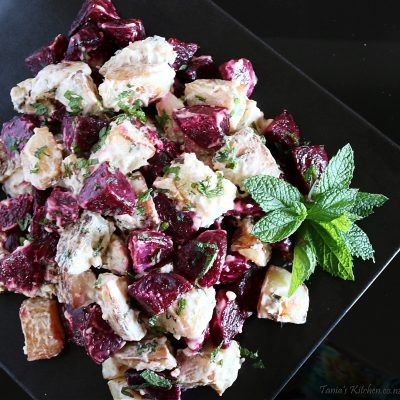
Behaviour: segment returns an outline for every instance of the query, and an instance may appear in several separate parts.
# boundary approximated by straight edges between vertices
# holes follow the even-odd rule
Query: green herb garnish
[[[258,351],[256,351],[254,352],[244,347],[240,346],[240,356],[243,358],[247,358],[255,361],[252,364],[253,367],[259,369],[264,369],[265,367],[264,363],[263,362],[259,356]]]
[[[82,105],[83,97],[70,90],[68,90],[64,93],[64,97],[69,101],[69,109],[70,107],[72,113],[74,114],[78,114],[83,111]]]
[[[170,225],[168,222],[164,221],[162,223],[161,221],[160,228],[159,226],[160,231],[164,231],[168,229]]]
[[[235,151],[231,145],[232,144],[226,144],[223,148],[216,153],[215,160],[218,162],[225,163],[226,168],[230,169],[234,169],[237,165],[237,158],[235,152]]]
[[[136,354],[139,356],[141,356],[148,353],[154,352],[157,347],[157,342],[156,340],[152,340],[152,341],[145,343],[137,343],[136,348]]]
[[[48,149],[48,146],[46,145],[37,149],[34,154],[36,158],[41,159],[41,158],[43,155],[48,156],[50,155],[45,151]]]
[[[139,375],[147,382],[142,384],[123,387],[121,390],[121,393],[130,397],[133,395],[128,391],[133,390],[138,390],[146,388],[151,387],[157,388],[165,390],[170,390],[174,385],[178,385],[181,383],[178,381],[173,381],[163,377],[154,372],[150,370],[145,370]]]
[[[175,175],[174,179],[175,181],[179,181],[180,179],[179,175],[180,171],[180,166],[168,166],[164,167],[163,171],[165,175],[169,174],[173,174]]]
[[[20,220],[17,221],[18,225],[21,230],[21,231],[25,231],[28,227],[32,219],[32,216],[29,214],[27,214],[24,219]]]
[[[193,96],[198,100],[202,102],[204,102],[207,100],[205,98],[199,95],[198,95]]]
[[[48,114],[48,109],[44,104],[40,103],[36,103],[32,104],[32,106],[35,110],[35,116],[47,116]]]
[[[109,127],[103,127],[99,132],[99,141],[92,147],[91,151],[93,152],[97,152],[103,145],[110,131]]]
[[[210,363],[214,363],[217,355],[221,349],[223,345],[223,341],[222,340],[218,347],[213,350],[210,355]]]
[[[195,241],[194,244],[202,254],[205,254],[205,258],[204,263],[202,269],[198,275],[195,280],[195,285],[199,287],[199,280],[204,277],[206,273],[210,270],[214,263],[218,255],[218,246],[214,243]]]
[[[35,174],[39,172],[40,170],[39,164],[38,161],[30,171],[30,173]]]
[[[170,118],[167,113],[166,113],[164,109],[162,113],[160,116],[158,115],[155,116],[155,119],[157,124],[159,128],[163,131],[166,124],[170,119]]]
[[[149,190],[148,188],[145,192],[141,193],[138,197],[138,201],[142,203],[147,202],[151,197],[151,193],[153,189],[151,187]]]
[[[140,100],[136,100],[133,104],[126,103],[125,100],[130,97],[136,95],[136,92],[133,90],[127,90],[119,94],[116,99],[118,107],[126,114],[132,117],[136,117],[138,119],[142,122],[145,123],[147,120],[145,113],[142,109],[142,103]]]
[[[217,172],[217,182],[214,188],[211,188],[211,176],[206,176],[208,177],[203,180],[198,182],[192,182],[191,187],[197,190],[200,194],[205,196],[209,198],[211,198],[223,195],[224,192],[223,181],[224,178],[222,173]]]
[[[175,314],[180,315],[182,312],[186,307],[187,302],[185,298],[181,297],[182,298],[178,299],[178,307]]]

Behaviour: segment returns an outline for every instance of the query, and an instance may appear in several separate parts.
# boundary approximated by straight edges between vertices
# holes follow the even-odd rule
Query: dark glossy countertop
[[[400,6],[397,0],[369,1],[362,0],[326,2],[298,0],[248,0],[244,3],[225,0],[214,0],[218,4],[307,74],[364,117],[393,140],[400,144],[400,133],[397,127],[398,109],[400,102]],[[329,336],[328,341],[385,370],[390,374],[400,376],[400,366],[396,345],[400,332],[398,321],[398,299],[397,292],[400,279],[400,263],[398,259],[392,262],[386,270],[339,324]],[[1,400],[27,400],[26,396],[7,378],[0,374]]]

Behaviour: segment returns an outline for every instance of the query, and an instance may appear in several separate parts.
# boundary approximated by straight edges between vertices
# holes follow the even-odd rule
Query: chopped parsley
[[[102,284],[102,278],[100,275],[95,281],[94,283],[94,287],[97,289],[99,289]]]
[[[130,116],[135,117],[141,121],[141,122],[145,123],[147,120],[145,113],[142,109],[143,103],[139,100],[135,100],[133,105],[124,103],[126,102],[123,101],[130,97],[135,95],[135,90],[128,90],[122,92],[116,97],[117,105],[124,113]]]
[[[145,343],[137,343],[136,350],[136,354],[137,356],[141,356],[148,353],[154,352],[157,347],[157,342],[156,340],[152,340],[152,341]]]
[[[137,215],[142,216],[145,214],[145,209],[142,205],[138,205],[136,208],[136,211]]]
[[[82,96],[81,96],[70,90],[68,90],[64,93],[64,97],[69,101],[69,109],[70,107],[72,113],[74,114],[78,114],[83,110],[82,103],[83,99]]]
[[[228,144],[227,144],[216,154],[215,159],[218,162],[224,163],[227,169],[234,169],[237,165],[237,160],[236,156],[235,151],[230,143]]]
[[[198,182],[193,182],[191,186],[191,187],[195,189],[202,195],[206,196],[207,198],[211,198],[223,195],[224,191],[223,182],[223,178],[224,180],[222,173],[217,173],[217,182],[214,188],[211,188],[211,176],[206,176],[208,177],[203,180]]]
[[[164,109],[161,115],[162,116],[156,115],[155,118],[156,122],[160,129],[163,130],[166,124],[170,119],[170,118],[167,113],[166,113]]]
[[[151,329],[152,328],[156,327],[158,322],[158,317],[160,316],[156,315],[151,316],[148,321],[148,325]]]
[[[50,220],[45,217],[43,218],[39,221],[40,226],[41,225],[48,225],[50,222]]]
[[[159,226],[160,231],[164,231],[168,229],[170,225],[168,222],[164,221],[162,223],[161,221],[160,228]]]
[[[90,167],[99,163],[99,160],[97,159],[88,159],[90,160],[84,159],[79,159],[74,165],[76,169],[84,169],[85,171],[83,175],[84,177],[88,177],[90,174]]]
[[[218,246],[214,243],[203,242],[195,241],[194,243],[197,248],[199,249],[201,253],[205,254],[205,258],[203,267],[199,274],[198,275],[195,280],[195,285],[199,287],[199,280],[204,277],[206,273],[210,270],[214,263],[218,255]]]
[[[32,106],[35,110],[35,116],[47,116],[48,114],[48,109],[44,104],[40,103],[36,103],[32,104]]]
[[[214,363],[217,356],[217,355],[221,349],[223,345],[223,341],[222,340],[218,347],[213,350],[210,355],[210,363]]]
[[[109,133],[110,129],[107,127],[103,127],[99,132],[99,141],[93,146],[92,151],[93,152],[95,152],[99,150],[103,145]]]
[[[151,193],[153,189],[151,188],[142,193],[138,196],[138,201],[142,203],[147,202],[151,197]]]
[[[180,179],[179,175],[180,171],[180,167],[178,166],[165,166],[163,170],[164,174],[173,174],[175,175],[174,179],[175,181],[179,181]]]
[[[204,102],[207,100],[205,98],[199,95],[195,95],[195,98],[202,102]]]
[[[30,171],[30,173],[34,174],[38,173],[40,169],[39,165],[38,161]]]
[[[47,147],[49,146],[45,145],[36,150],[34,154],[37,159],[38,157],[39,161],[43,155],[48,156],[50,155],[45,151],[49,148]]]
[[[293,133],[290,131],[286,131],[287,136],[296,144],[298,144],[299,140],[298,136]]]
[[[256,351],[254,352],[244,347],[240,346],[240,354],[242,358],[247,358],[255,361],[253,362],[252,366],[255,368],[259,369],[263,369],[266,367],[265,366],[263,362],[259,356],[258,351]]]
[[[82,153],[80,148],[78,147],[76,143],[73,142],[71,146],[71,147],[73,151],[78,157],[82,157]]]
[[[237,106],[238,106],[240,102],[240,98],[238,97],[234,97],[233,102],[234,104],[229,116],[231,117],[235,114]]]
[[[21,230],[21,231],[25,231],[29,225],[32,219],[32,216],[29,214],[27,214],[24,219],[20,220],[17,221],[18,225]]]
[[[180,315],[185,308],[186,308],[187,302],[185,298],[181,297],[178,301],[178,307],[175,314]]]

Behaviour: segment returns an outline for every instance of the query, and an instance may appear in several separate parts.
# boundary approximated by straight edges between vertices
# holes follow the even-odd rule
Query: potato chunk
[[[127,386],[127,383],[125,379],[121,378],[117,379],[115,379],[108,381],[108,384],[113,400],[143,400],[145,399],[141,396],[135,391],[131,390],[129,391],[130,395],[128,396],[121,393],[122,388]]]
[[[44,359],[48,359],[56,356],[60,353],[64,346],[64,334],[58,313],[57,302],[53,300],[35,297],[25,300],[22,304],[20,310],[20,316],[22,328],[25,340],[24,352],[27,356],[28,361]]]

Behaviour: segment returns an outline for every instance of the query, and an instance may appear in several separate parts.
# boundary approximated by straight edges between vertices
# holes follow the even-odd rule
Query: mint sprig
[[[356,189],[349,188],[354,173],[354,152],[348,143],[332,158],[319,180],[315,181],[308,195],[304,196],[293,186],[287,182],[274,177],[261,175],[249,178],[244,181],[245,189],[267,214],[253,225],[252,234],[264,242],[272,243],[280,241],[295,233],[296,242],[295,246],[291,281],[289,295],[293,294],[302,283],[308,279],[318,265],[326,271],[336,277],[347,280],[354,280],[353,267],[353,257],[358,257],[364,260],[374,259],[374,251],[366,233],[354,223],[366,217],[372,213],[375,207],[382,206],[388,199],[385,195],[361,192]]]

